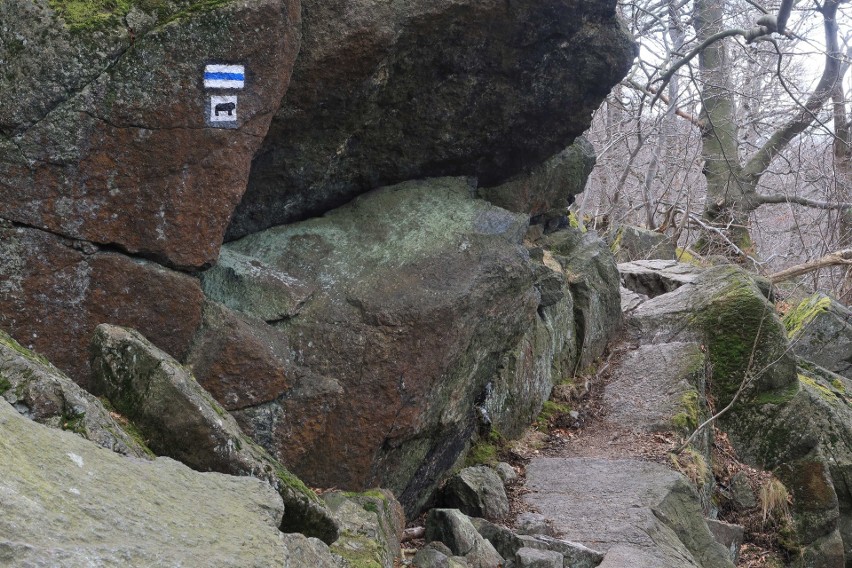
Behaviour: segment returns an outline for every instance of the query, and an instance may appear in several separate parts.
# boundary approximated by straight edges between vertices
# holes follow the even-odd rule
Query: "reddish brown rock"
[[[293,362],[286,335],[247,316],[235,312],[217,303],[205,302],[203,321],[186,361],[198,382],[228,410],[235,410],[264,403],[274,400],[289,388],[300,371]]]
[[[100,251],[91,244],[62,238],[35,229],[19,228],[0,224],[0,326],[25,346],[42,354],[85,388],[89,381],[88,345],[95,327],[102,322],[135,328],[145,334],[160,348],[179,357],[185,356],[194,332],[200,323],[203,298],[197,279],[146,261],[132,259],[122,254]]]
[[[18,82],[35,94],[14,102],[1,125],[0,134],[13,133],[7,140],[0,136],[0,217],[81,240],[110,245],[179,268],[198,268],[215,261],[226,225],[245,188],[250,163],[285,92],[299,44],[299,0],[251,0],[247,2],[225,2],[212,7],[179,2],[146,14],[138,6],[124,17],[105,21],[104,30],[60,12],[29,20],[20,30],[26,40],[10,72],[19,72]],[[206,64],[242,64],[245,69],[245,87],[231,90],[205,88],[203,78]],[[207,118],[213,95],[237,96],[234,128],[212,128]],[[90,53],[87,45],[103,42],[103,53]],[[12,0],[8,10],[20,9],[28,0]],[[39,74],[27,73],[26,68],[39,61]],[[63,95],[57,101],[47,100],[56,89]],[[131,19],[140,23],[131,31]]]

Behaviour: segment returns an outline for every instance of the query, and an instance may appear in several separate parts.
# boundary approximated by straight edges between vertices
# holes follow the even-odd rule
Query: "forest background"
[[[852,302],[852,143],[850,136],[850,59],[852,55],[852,6],[836,0],[763,4],[750,0],[638,0],[618,6],[641,49],[632,69],[597,112],[587,136],[598,151],[597,164],[585,191],[571,208],[588,227],[603,230],[625,223],[640,225],[672,236],[686,254],[696,257],[723,255],[780,281],[792,266],[800,287],[827,291],[848,305]]]

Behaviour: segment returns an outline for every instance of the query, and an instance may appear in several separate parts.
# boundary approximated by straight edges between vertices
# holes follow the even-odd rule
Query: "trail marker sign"
[[[208,120],[211,125],[222,128],[235,128],[237,124],[237,96],[210,96],[208,108]]]
[[[232,65],[210,64],[205,66],[204,77],[204,87],[210,89],[243,89],[245,85],[245,70],[243,65]]]

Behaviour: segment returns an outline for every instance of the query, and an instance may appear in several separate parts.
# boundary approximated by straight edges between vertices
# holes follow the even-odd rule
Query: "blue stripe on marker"
[[[204,80],[227,80],[244,81],[244,74],[238,73],[207,72],[205,72],[204,76]]]

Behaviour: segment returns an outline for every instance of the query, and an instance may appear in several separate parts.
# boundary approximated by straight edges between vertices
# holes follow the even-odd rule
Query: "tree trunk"
[[[704,160],[703,172],[707,182],[707,194],[704,211],[704,218],[714,225],[725,228],[728,238],[742,250],[748,251],[753,249],[748,229],[749,214],[755,207],[753,198],[756,194],[756,179],[750,181],[744,175],[739,154],[735,116],[735,103],[730,84],[727,42],[723,40],[711,44],[699,54],[699,66],[702,83],[702,111],[701,118],[705,126],[702,132],[702,156]],[[696,0],[694,11],[694,24],[699,44],[722,31],[724,2],[719,0]],[[726,253],[728,248],[708,236],[697,245],[701,254]]]

